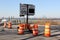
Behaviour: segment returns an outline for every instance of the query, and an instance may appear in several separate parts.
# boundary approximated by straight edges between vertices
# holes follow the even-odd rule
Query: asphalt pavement
[[[17,28],[18,26],[17,25],[13,25],[12,28],[13,29],[4,28],[4,31],[1,30],[3,30],[3,26],[0,26],[0,40],[60,40],[60,26],[58,25],[53,25],[50,27],[51,31],[51,36],[49,37],[45,37],[44,34],[44,26],[39,25],[38,31],[39,29],[39,35],[37,36],[33,36],[32,33],[30,33],[26,31],[25,32],[23,35],[18,35],[17,32]]]

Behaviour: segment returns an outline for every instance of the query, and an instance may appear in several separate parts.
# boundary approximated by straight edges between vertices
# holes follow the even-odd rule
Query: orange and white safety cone
[[[19,34],[24,34],[24,24],[19,24],[18,33]]]
[[[8,28],[11,29],[12,27],[12,23],[10,22],[8,22]]]
[[[50,23],[48,21],[45,25],[45,29],[44,36],[49,37],[50,37],[51,33],[50,35]]]
[[[5,21],[3,27],[6,28],[7,24]]]
[[[33,36],[37,36],[38,34],[38,25],[36,23],[33,27]]]

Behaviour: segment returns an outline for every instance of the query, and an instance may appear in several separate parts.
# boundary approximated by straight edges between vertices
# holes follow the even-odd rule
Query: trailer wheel
[[[29,30],[30,33],[32,33],[32,30]]]

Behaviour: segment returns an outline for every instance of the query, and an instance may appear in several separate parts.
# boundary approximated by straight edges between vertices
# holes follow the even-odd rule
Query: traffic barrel
[[[25,24],[25,29],[28,29],[29,31],[30,24]]]
[[[29,29],[30,25],[31,24],[25,24],[25,28],[28,29]]]
[[[30,25],[31,24],[25,24],[25,29],[29,31],[31,34],[32,32]]]
[[[6,28],[7,24],[5,21],[3,27]]]
[[[18,34],[24,34],[24,24],[19,24],[18,28],[19,26],[18,30]]]
[[[30,29],[30,24],[27,24],[27,29]]]
[[[38,34],[38,25],[36,24],[34,24],[33,29],[33,36],[37,36]]]
[[[33,32],[33,36],[37,36],[38,34],[38,30],[35,30],[34,28]]]
[[[12,28],[12,24],[9,20],[8,24],[8,28],[11,29]]]
[[[19,27],[18,32],[18,34],[24,34],[24,30],[21,30]]]
[[[33,25],[30,25],[29,28],[31,31],[33,29]]]
[[[51,33],[50,32],[50,23],[48,21],[45,25],[44,36],[49,37],[50,37]]]
[[[34,29],[38,30],[38,24],[34,24],[33,27]]]
[[[30,33],[34,32],[33,31],[32,28],[33,30],[33,26],[30,24],[28,24],[28,28]]]

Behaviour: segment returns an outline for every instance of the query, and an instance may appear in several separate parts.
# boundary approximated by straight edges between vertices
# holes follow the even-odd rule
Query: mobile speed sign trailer
[[[33,16],[35,13],[35,6],[31,4],[20,4],[20,17],[25,16],[26,14],[27,19],[26,20],[26,24],[19,24],[18,30],[18,34],[23,34],[24,33],[24,29],[28,29],[30,33],[31,32],[32,32],[34,36],[38,35],[38,25],[35,24],[32,26],[31,27],[29,23],[28,25],[28,16],[32,16],[31,15]]]

